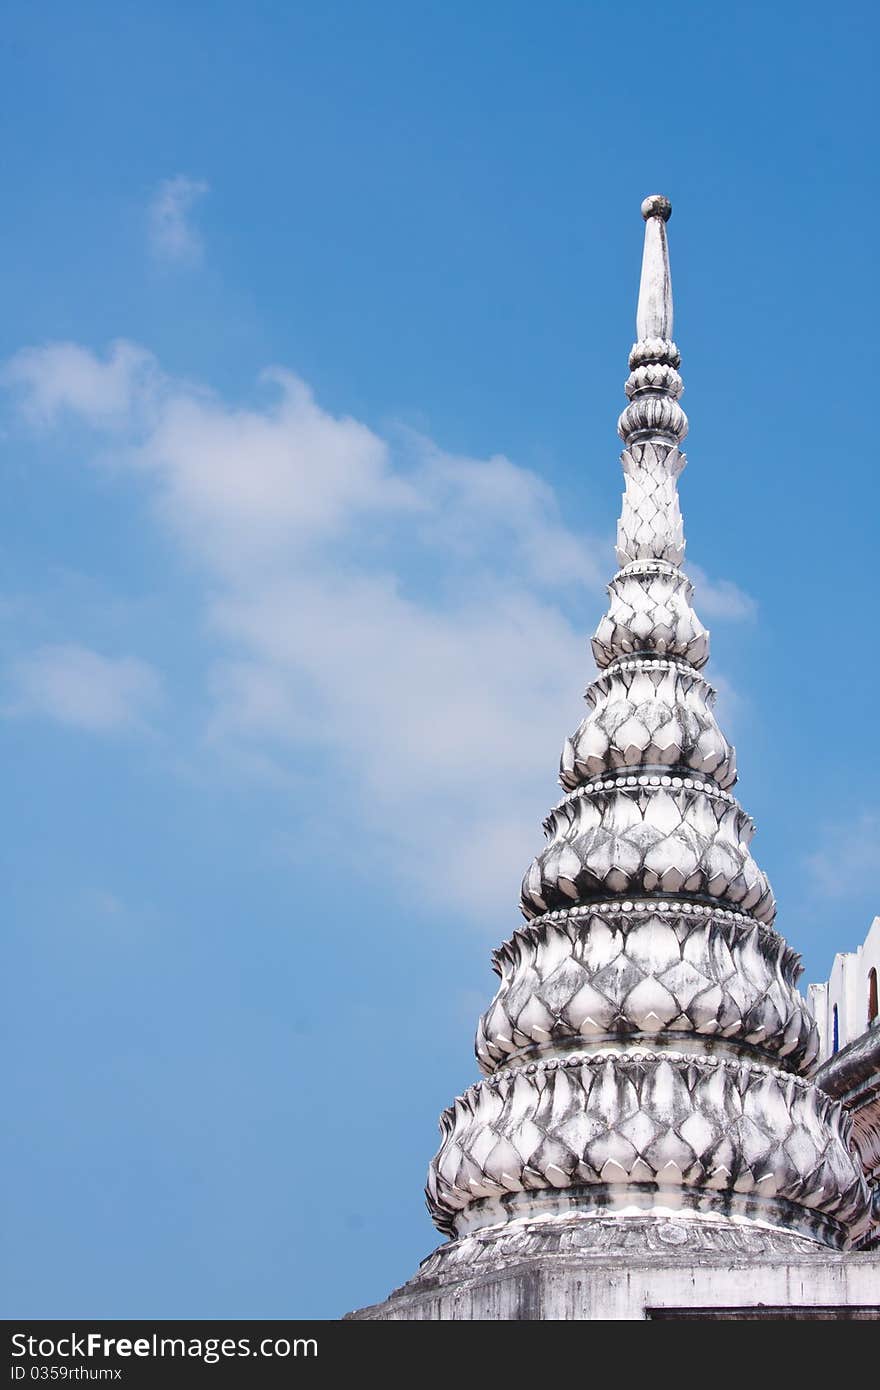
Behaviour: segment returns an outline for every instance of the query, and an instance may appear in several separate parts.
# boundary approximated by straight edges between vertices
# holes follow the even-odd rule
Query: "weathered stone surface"
[[[559,779],[566,792],[626,771],[637,765],[652,765],[665,772],[680,768],[708,778],[725,790],[736,781],[735,752],[720,730],[712,710],[716,692],[690,665],[666,657],[620,659],[587,688],[586,697],[592,711],[564,746]]]
[[[759,1317],[880,1319],[880,1255],[838,1255],[811,1241],[778,1230],[685,1218],[678,1214],[666,1220],[604,1218],[520,1221],[502,1229],[485,1230],[444,1245],[424,1261],[416,1277],[382,1302],[348,1316],[361,1320],[636,1320],[702,1315],[736,1319]]]
[[[630,563],[613,578],[609,586],[610,608],[597,629],[592,644],[597,665],[603,668],[615,660],[639,653],[648,653],[682,659],[698,669],[706,664],[709,653],[709,637],[692,608],[693,587],[687,576],[673,565],[663,561],[636,560]]]
[[[548,847],[534,860],[523,881],[521,904],[528,918],[607,894],[689,894],[750,913],[757,922],[773,923],[777,906],[769,883],[749,851],[754,824],[735,800],[699,778],[676,779],[675,784],[664,786],[662,777],[637,771],[632,788],[622,779],[569,794],[547,816]]]
[[[816,1074],[816,1084],[845,1108],[852,1121],[851,1138],[872,1190],[871,1222],[859,1238],[859,1249],[880,1249],[880,1027],[876,1023],[841,1050],[827,1059]]]
[[[731,1038],[744,1039],[771,1063],[785,1057],[802,1068],[815,1061],[819,1033],[795,982],[800,968],[797,956],[776,932],[720,911],[702,907],[660,913],[656,903],[629,904],[629,909],[541,919],[518,930],[493,956],[503,984],[478,1027],[475,1051],[485,1075],[517,1058],[533,1061],[588,1041],[614,1041],[637,1033],[654,1042],[663,1037],[680,1046],[691,1032],[699,1035],[703,1047]]]
[[[457,1233],[528,1213],[535,1193],[562,1198],[556,1205],[567,1210],[573,1201],[599,1209],[686,1203],[780,1224],[839,1246],[845,1244],[850,1226],[864,1214],[865,1194],[861,1168],[848,1147],[849,1122],[841,1107],[805,1079],[742,1059],[614,1050],[598,1054],[573,1055],[502,1072],[469,1088],[441,1117],[442,1146],[428,1176],[428,1204],[438,1228]]]

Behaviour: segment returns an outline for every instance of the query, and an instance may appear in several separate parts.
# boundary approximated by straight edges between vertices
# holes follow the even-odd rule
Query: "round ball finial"
[[[653,216],[660,216],[664,222],[669,220],[672,210],[671,202],[663,195],[656,194],[646,197],[641,205],[642,218],[646,221]]]

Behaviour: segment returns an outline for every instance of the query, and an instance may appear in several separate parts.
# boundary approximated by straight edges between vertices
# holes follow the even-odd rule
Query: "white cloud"
[[[121,458],[155,481],[156,515],[206,573],[205,612],[211,667],[205,737],[241,766],[276,766],[282,775],[319,756],[323,780],[344,790],[319,811],[333,821],[328,843],[339,842],[339,874],[360,854],[375,876],[377,852],[387,882],[470,911],[515,904],[518,880],[541,841],[539,821],[559,794],[553,780],[561,743],[583,715],[580,693],[593,671],[587,639],[602,610],[600,586],[612,569],[611,545],[575,534],[566,524],[553,491],[542,479],[503,456],[479,459],[450,455],[412,431],[385,440],[361,422],[324,411],[301,381],[284,371],[268,373],[269,402],[244,408],[162,376],[152,359],[129,372],[131,436],[119,440]],[[59,396],[93,426],[106,423],[89,383],[108,367],[96,359],[62,390],[54,381],[60,361],[51,348],[30,353],[16,378],[26,411]],[[565,607],[572,596],[582,617],[574,624]]]
[[[609,576],[614,563],[611,543],[601,544],[568,530],[561,518],[558,501],[551,487],[537,475],[496,454],[483,462],[446,453],[424,437],[409,431],[406,436],[420,461],[419,485],[429,502],[425,532],[448,550],[470,558],[491,549],[493,556],[512,549],[525,572],[533,581],[550,586],[598,585]]]
[[[107,657],[75,643],[42,646],[22,656],[11,665],[8,673],[9,695],[5,713],[11,715],[44,717],[92,732],[107,733],[139,726],[160,695],[160,682],[157,673],[146,663],[134,657]]]
[[[162,181],[148,207],[150,242],[153,253],[159,260],[179,265],[194,265],[201,261],[203,253],[202,240],[191,219],[196,203],[210,191],[207,182],[181,174]]]
[[[56,342],[40,348],[21,350],[6,363],[0,373],[0,381],[18,395],[21,411],[32,425],[51,426],[65,412],[76,414],[92,426],[122,426],[131,430],[134,414],[140,411],[149,399],[158,369],[153,355],[124,339],[112,344],[105,361],[73,342]]]
[[[411,486],[391,469],[387,444],[361,423],[347,417],[335,418],[316,405],[307,386],[288,372],[267,372],[264,379],[276,389],[276,398],[263,410],[232,408],[216,398],[177,387],[166,393],[156,424],[138,451],[137,462],[158,477],[164,517],[186,545],[198,552],[209,565],[226,574],[291,562],[306,549],[341,537],[357,523],[367,526],[423,505]]]
[[[757,615],[757,601],[733,582],[725,579],[715,581],[710,579],[702,568],[695,564],[687,563],[686,568],[695,588],[695,605],[699,614],[708,619],[714,618],[731,621],[750,620]]]
[[[704,672],[717,697],[714,709],[716,717],[726,736],[735,742],[738,736],[738,728],[745,724],[750,711],[750,699],[731,680],[726,674],[716,668]]]
[[[880,879],[880,815],[867,811],[854,815],[850,823],[827,828],[822,849],[807,858],[807,865],[816,888],[828,896],[856,895],[871,890],[876,892]]]

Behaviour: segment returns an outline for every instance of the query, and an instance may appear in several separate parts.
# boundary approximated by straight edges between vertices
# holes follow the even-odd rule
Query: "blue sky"
[[[615,426],[633,331],[645,193],[668,194],[676,318],[691,429],[682,499],[699,614],[710,624],[722,722],[738,744],[741,799],[759,823],[754,850],[780,898],[779,924],[816,979],[861,939],[880,904],[876,721],[877,467],[865,434],[876,340],[875,17],[867,3],[715,6],[591,3],[12,5],[3,38],[4,208],[0,265],[4,519],[0,608],[7,1051],[14,1056],[4,1306],[9,1317],[334,1317],[401,1284],[436,1242],[421,1196],[439,1110],[474,1078],[473,1028],[494,990],[488,952],[517,925],[518,878],[540,846],[562,740],[578,724],[622,488]]]

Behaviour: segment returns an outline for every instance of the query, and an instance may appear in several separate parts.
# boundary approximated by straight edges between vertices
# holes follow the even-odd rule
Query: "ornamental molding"
[[[528,918],[608,894],[695,894],[750,913],[758,920],[771,925],[775,915],[775,901],[767,879],[751,855],[749,844],[755,827],[737,802],[726,803],[696,787],[630,787],[617,783],[610,789],[569,798],[551,811],[548,820],[548,847],[534,859],[522,882],[521,908]]]
[[[440,1118],[442,1145],[429,1174],[427,1200],[436,1225],[451,1233],[498,1220],[495,1206],[479,1207],[487,1199],[504,1199],[506,1210],[526,1214],[529,1194],[577,1188],[582,1201],[589,1201],[591,1187],[601,1187],[601,1205],[637,1187],[660,1201],[668,1189],[706,1190],[731,1197],[733,1212],[738,1196],[789,1201],[841,1224],[857,1220],[866,1209],[867,1193],[863,1172],[848,1145],[850,1121],[842,1107],[806,1080],[777,1069],[717,1057],[636,1050],[566,1057],[499,1072],[469,1088]]]
[[[667,339],[655,337],[640,340],[633,345],[630,352],[628,363],[631,370],[635,370],[642,365],[655,363],[666,364],[676,369],[681,364],[681,355],[675,343]]]
[[[683,391],[683,380],[677,371],[666,363],[651,362],[639,366],[631,373],[625,384],[625,392],[630,401],[642,391],[664,391],[676,399]]]
[[[530,919],[516,928],[510,940],[521,935],[529,938],[546,924],[585,919],[595,915],[607,915],[613,919],[632,916],[637,919],[656,914],[689,922],[710,918],[723,922],[737,923],[749,928],[756,927],[771,940],[780,941],[796,965],[796,979],[803,973],[799,954],[782,938],[772,925],[758,922],[753,916],[714,904],[651,895],[647,898],[617,898],[551,911]],[[493,954],[493,966],[499,974],[495,959],[508,943],[503,943]]]
[[[485,1273],[486,1265],[496,1268],[526,1260],[558,1260],[567,1256],[579,1261],[613,1259],[616,1265],[622,1253],[639,1260],[654,1257],[663,1264],[679,1259],[691,1263],[715,1257],[724,1262],[775,1259],[837,1260],[841,1259],[811,1237],[750,1222],[734,1222],[697,1214],[687,1215],[678,1212],[667,1215],[616,1217],[580,1215],[514,1220],[504,1225],[480,1229],[456,1238],[439,1247],[421,1263],[417,1277],[400,1293],[445,1274],[465,1277],[468,1272]]]
[[[659,395],[639,393],[625,409],[618,420],[618,434],[628,444],[655,434],[671,437],[680,443],[688,434],[688,421],[684,411],[673,397],[667,394]]]
[[[593,655],[600,669],[619,658],[639,654],[679,657],[698,669],[705,665],[709,656],[709,635],[692,608],[693,587],[689,579],[679,570],[669,571],[658,566],[635,568],[629,566],[614,577],[609,586],[610,607],[600,623],[592,640]]]
[[[720,730],[713,711],[715,691],[693,668],[657,658],[652,660],[617,662],[588,687],[585,697],[591,710],[564,746],[560,764],[560,782],[568,791],[611,772],[646,766],[667,770],[682,767],[688,771],[707,774],[725,790],[736,782],[735,751]]]
[[[802,1070],[815,1064],[819,1048],[818,1029],[795,984],[800,960],[780,937],[758,925],[748,926],[715,918],[664,917],[646,912],[636,916],[574,918],[519,931],[495,953],[494,962],[503,983],[477,1028],[476,1055],[486,1075],[515,1057],[533,1061],[538,1052],[632,1036],[673,1039],[694,1035],[694,1045],[742,1043],[774,1060],[785,1058]]]

